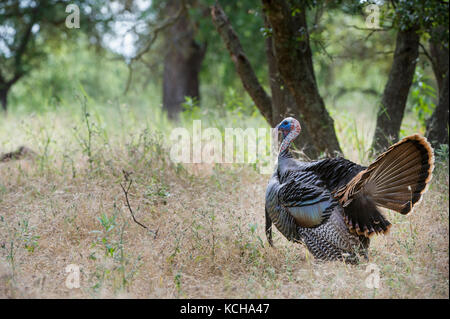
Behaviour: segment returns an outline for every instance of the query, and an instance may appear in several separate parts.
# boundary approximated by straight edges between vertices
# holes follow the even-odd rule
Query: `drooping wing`
[[[293,217],[298,225],[304,227],[314,227],[323,223],[330,215],[334,207],[338,205],[338,201],[334,198],[330,192],[325,186],[317,177],[310,173],[304,172],[296,172],[295,176],[291,176],[281,186],[278,194],[280,203]]]

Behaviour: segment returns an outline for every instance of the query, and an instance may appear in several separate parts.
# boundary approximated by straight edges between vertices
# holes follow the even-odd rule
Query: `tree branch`
[[[249,60],[244,52],[239,39],[236,33],[232,27],[227,16],[218,2],[216,2],[211,8],[211,12],[212,20],[218,32],[222,38],[235,65],[236,69],[245,89],[252,99],[268,123],[272,125],[272,101],[270,97],[266,92],[258,80],[251,65]]]
[[[434,61],[433,60],[433,59],[430,54],[425,47],[421,42],[419,42],[419,46],[422,48],[424,56],[425,55],[429,60],[431,64],[432,62],[432,65]]]
[[[135,61],[140,59],[144,54],[148,52],[155,41],[156,40],[159,33],[160,32],[166,28],[171,26],[180,18],[182,14],[186,12],[186,5],[184,1],[182,1],[182,3],[181,7],[177,13],[172,17],[168,19],[159,25],[155,27],[152,31],[153,34],[150,40],[146,45],[136,56],[131,59],[131,61]]]
[[[159,32],[160,32],[169,27],[173,25],[186,11],[186,5],[184,0],[182,0],[181,7],[178,11],[174,16],[167,19],[162,23],[154,28],[152,31],[152,35],[150,39],[144,47],[144,48],[139,51],[135,56],[130,59],[129,63],[127,63],[129,72],[124,93],[125,94],[127,93],[131,85],[132,75],[133,70],[132,68],[132,64],[137,61],[142,59],[142,57],[145,53],[149,52],[152,46],[156,40],[158,36]]]
[[[19,46],[17,50],[14,58],[16,70],[20,69],[21,65],[22,57],[25,52],[27,46],[31,36],[32,28],[34,24],[36,21],[36,17],[38,9],[38,5],[37,7],[33,9],[31,16],[31,20],[29,24],[27,25],[23,36],[20,42]]]

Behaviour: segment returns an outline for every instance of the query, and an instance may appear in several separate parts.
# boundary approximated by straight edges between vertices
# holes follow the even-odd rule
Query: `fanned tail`
[[[344,217],[350,229],[354,230],[359,234],[369,236],[374,233],[387,232],[391,225],[374,205],[384,207],[398,212],[402,214],[407,214],[412,211],[415,205],[421,201],[423,195],[426,191],[431,180],[434,167],[434,157],[433,150],[427,139],[418,134],[414,134],[403,139],[390,147],[387,151],[383,153],[366,169],[353,178],[348,184],[337,191],[335,196],[339,199],[341,204],[344,208]]]

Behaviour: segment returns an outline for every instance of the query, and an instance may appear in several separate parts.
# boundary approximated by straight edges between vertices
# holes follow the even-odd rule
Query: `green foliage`
[[[231,86],[241,89],[241,94],[243,93],[242,86],[239,79],[236,75],[235,67],[223,42],[212,23],[209,13],[209,8],[214,2],[214,0],[197,1],[197,6],[191,7],[190,12],[193,20],[197,22],[198,30],[197,28],[196,39],[202,43],[207,43],[207,51],[201,72],[201,77],[208,86],[208,90],[215,91],[213,95],[223,97],[226,91],[226,88]],[[261,1],[257,0],[243,1],[223,1],[221,4],[239,38],[243,48],[255,71],[258,78],[264,83],[268,83],[265,51],[264,36],[260,31],[265,29],[262,14]]]
[[[423,33],[431,33],[432,29],[442,26],[446,29],[438,34],[434,35],[436,41],[446,42],[446,46],[448,49],[448,41],[449,33],[448,29],[449,21],[449,12],[448,14],[449,5],[448,1],[422,0],[400,0],[392,2],[394,6],[393,20],[393,24],[401,30],[405,30],[413,27],[414,26],[418,27]]]
[[[10,223],[2,216],[0,216],[0,230],[4,233],[8,234],[9,241],[0,243],[0,248],[5,252],[6,260],[10,263],[13,273],[13,278],[14,280],[16,265],[16,254],[21,248],[25,248],[26,251],[32,255],[39,246],[38,241],[40,236],[36,235],[34,230],[35,226],[31,226],[29,222],[30,216],[30,212],[18,212],[17,215],[20,216],[16,223]]]
[[[88,4],[83,1],[58,1],[54,0],[32,1],[14,1],[0,1],[0,89],[7,90],[23,77],[32,71],[42,66],[50,52],[59,48],[59,44],[66,41],[70,42],[83,32],[90,35],[91,43],[98,43],[99,33],[100,28],[94,27],[110,18],[105,15],[98,15],[98,11],[102,6],[97,0],[92,1]],[[80,10],[80,22],[79,29],[68,28],[65,23],[68,15],[65,10],[68,4],[77,5]]]
[[[25,111],[49,111],[66,107],[71,104],[81,85],[91,99],[103,103],[113,101],[122,96],[125,87],[127,70],[125,64],[114,62],[112,54],[100,54],[89,48],[86,38],[80,33],[79,39],[75,42],[62,42],[58,51],[49,52],[46,61],[42,63],[41,68],[32,70],[29,75],[12,87],[10,106],[12,110]]]
[[[147,118],[146,127],[167,132],[175,125],[190,127],[193,119],[201,119],[203,124],[221,129],[227,127],[263,127],[267,125],[243,87],[228,52],[211,21],[209,6],[213,4],[213,0],[187,1],[189,16],[195,26],[196,42],[208,44],[200,76],[201,101],[186,97],[180,123],[169,123],[161,108],[162,75],[164,52],[164,31],[160,32],[150,51],[144,55],[144,61],[133,65],[130,89],[124,94],[129,77],[128,60],[119,58],[107,44],[114,29],[104,23],[112,18],[116,23],[133,11],[133,18],[140,22],[139,49],[145,42],[146,37],[166,18],[167,1],[152,1],[151,5],[140,11],[136,1],[118,1],[117,8],[96,1],[78,2],[82,11],[81,29],[71,31],[57,27],[50,30],[44,22],[34,37],[36,51],[29,51],[39,63],[30,65],[27,75],[13,86],[10,97],[11,113],[24,114],[50,112],[56,114],[73,113],[83,115],[75,125],[74,136],[78,136],[76,147],[81,147],[95,168],[97,150],[90,145],[89,138],[96,138],[99,146],[105,141],[105,125],[133,127],[140,118]],[[364,29],[365,14],[364,7],[373,1],[308,1],[307,17],[317,83],[329,111],[333,116],[342,141],[347,142],[358,155],[354,157],[366,160],[366,150],[360,145],[369,142],[373,126],[374,107],[378,104],[391,64],[397,27],[407,24],[422,15],[418,20],[423,29],[422,42],[433,35],[426,32],[445,22],[449,15],[442,10],[449,2],[412,1],[413,5],[404,1],[380,2],[381,14],[381,26],[387,31],[373,32]],[[272,30],[264,25],[260,0],[247,1],[222,1],[221,4],[226,12],[259,79],[269,93],[265,51],[265,40]],[[423,129],[436,101],[432,70],[424,65],[416,75],[407,107],[414,122],[418,121]],[[42,168],[51,158],[50,153],[54,146],[50,127],[41,132],[48,143],[40,144]],[[76,98],[82,89],[89,98],[88,112],[83,112]],[[65,18],[64,1],[41,17],[54,13],[54,18]],[[364,125],[352,121],[354,113],[364,113]],[[6,21],[15,25],[20,34],[19,18]],[[298,14],[298,1],[293,1],[293,13]],[[400,19],[400,13],[411,12],[410,16]],[[68,155],[66,166],[74,168]],[[107,50],[98,49],[99,39]],[[96,113],[103,115],[103,121],[97,121]],[[411,127],[406,127],[403,132],[409,132]],[[39,59],[38,51],[44,55]]]
[[[431,79],[426,75],[422,69],[418,66],[416,70],[411,89],[410,100],[409,98],[408,109],[412,111],[416,116],[421,125],[424,127],[426,126],[426,120],[431,116],[434,109],[436,107],[434,101],[436,101],[436,91],[431,85]]]
[[[88,259],[95,261],[100,258],[105,261],[105,265],[98,266],[95,272],[90,279],[95,282],[91,287],[94,291],[98,291],[103,285],[110,284],[115,291],[124,290],[131,285],[132,281],[140,266],[142,257],[139,254],[132,263],[130,254],[125,251],[125,240],[124,238],[125,230],[128,226],[128,221],[122,221],[119,215],[120,213],[115,203],[113,214],[109,216],[103,212],[97,219],[101,226],[101,230],[97,230],[91,231],[91,234],[97,234],[97,238],[92,244],[91,248],[101,247],[104,252],[104,257],[100,256],[97,257],[95,249],[90,255]],[[109,262],[114,263],[114,267],[110,267]]]
[[[448,164],[449,158],[449,145],[447,144],[441,144],[439,148],[434,150],[438,161],[445,162],[447,162]]]

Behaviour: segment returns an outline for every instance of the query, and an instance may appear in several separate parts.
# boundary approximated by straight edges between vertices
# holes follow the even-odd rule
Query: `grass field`
[[[127,112],[118,126],[110,127],[106,114],[92,112],[89,117],[50,113],[23,118],[12,115],[0,123],[0,154],[24,144],[35,152],[22,159],[0,163],[0,298],[103,298],[107,297],[156,298],[449,298],[449,188],[448,159],[438,163],[429,189],[420,205],[408,216],[385,212],[393,226],[389,235],[376,237],[370,247],[370,262],[379,268],[380,284],[378,289],[366,288],[368,262],[353,266],[338,262],[316,262],[303,246],[288,241],[276,230],[274,236],[275,249],[268,246],[264,233],[264,203],[265,189],[269,176],[260,174],[249,165],[177,166],[169,161],[164,122],[154,120],[160,115],[145,114],[146,121]],[[336,126],[347,157],[355,161],[365,161],[367,141],[361,142],[361,135],[345,135],[348,127],[341,121]],[[120,182],[124,183],[124,170],[133,181],[129,193],[129,200],[137,220],[149,228],[144,228],[135,223],[126,205]],[[80,288],[66,288],[66,267],[72,264],[80,266]],[[162,135],[153,132],[163,130]]]

